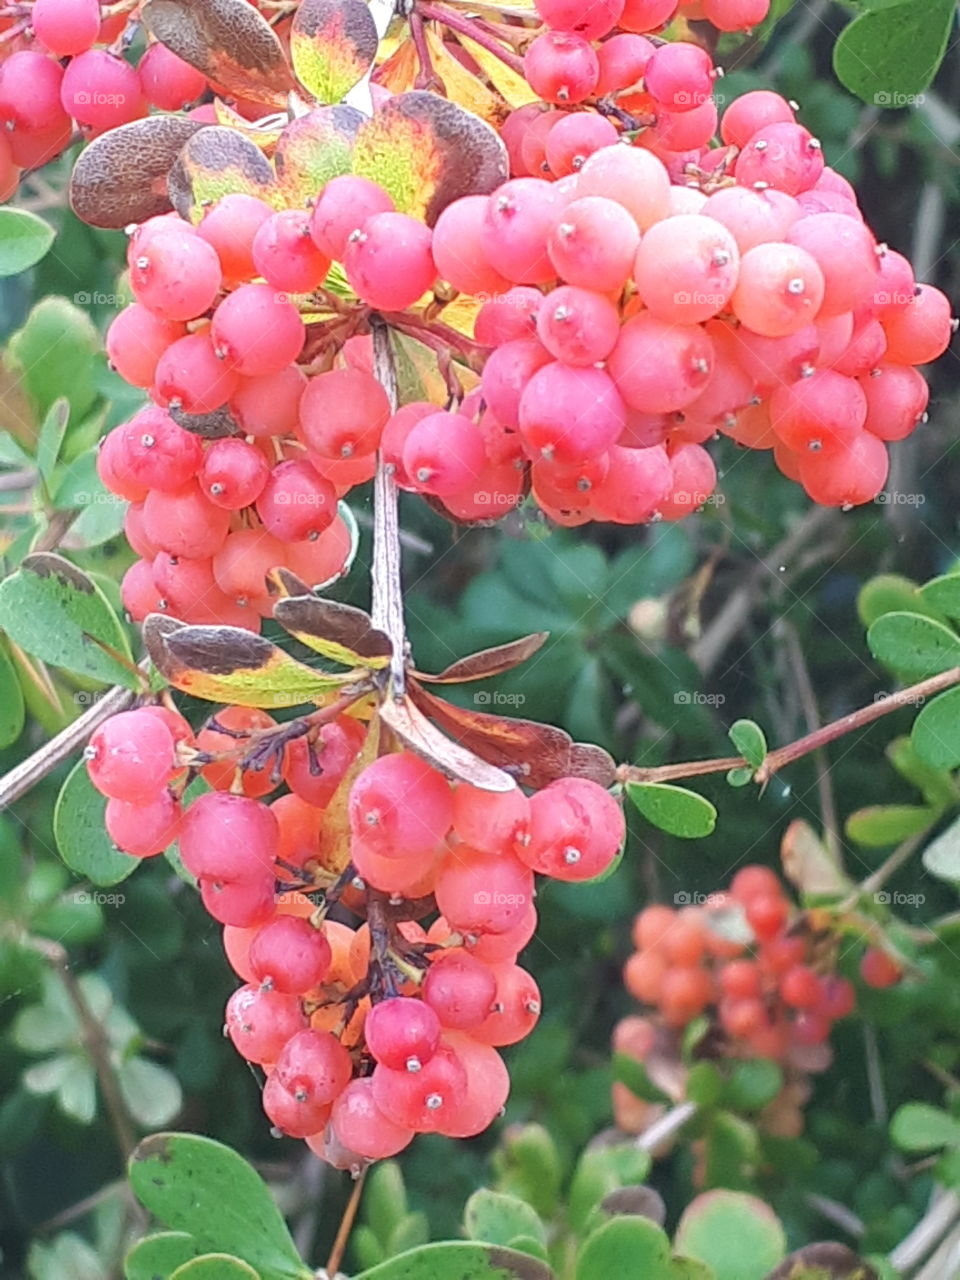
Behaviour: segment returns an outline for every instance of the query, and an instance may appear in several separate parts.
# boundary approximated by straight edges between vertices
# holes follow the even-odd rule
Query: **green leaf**
[[[910,679],[920,681],[960,665],[960,636],[943,624],[915,613],[893,612],[884,615],[871,626],[866,637],[873,656],[893,671]]]
[[[482,1188],[471,1195],[466,1204],[464,1216],[464,1230],[469,1239],[486,1243],[507,1245],[517,1236],[529,1237],[546,1244],[546,1230],[538,1214],[528,1203],[517,1197]]]
[[[867,103],[882,107],[899,107],[908,105],[930,85],[943,59],[952,29],[956,5],[953,0],[913,0],[891,8],[863,14],[847,26],[836,42],[833,55],[834,71],[844,86]]]
[[[5,207],[0,209],[0,277],[13,276],[32,267],[43,258],[51,246],[55,237],[55,230],[40,217],[24,209]]]
[[[717,812],[714,806],[702,796],[685,788],[667,784],[631,782],[626,785],[627,794],[640,813],[653,825],[673,835],[684,838],[700,838],[710,835],[715,828]]]
[[[717,1067],[712,1063],[705,1061],[699,1061],[692,1066],[688,1074],[686,1084],[686,1097],[703,1109],[713,1107],[720,1099],[723,1089],[723,1080]]]
[[[160,1066],[141,1057],[132,1057],[123,1062],[118,1071],[118,1078],[121,1091],[129,1111],[145,1128],[154,1128],[170,1122],[180,1110],[183,1102],[181,1086],[173,1073]]]
[[[166,1227],[191,1234],[201,1248],[211,1250],[227,1248],[252,1266],[273,1276],[310,1280],[312,1273],[301,1261],[285,1223],[265,1183],[249,1164],[231,1149],[210,1139],[190,1134],[162,1133],[149,1136],[135,1149],[128,1168],[131,1185],[140,1202]]]
[[[768,750],[766,738],[760,726],[751,720],[740,719],[729,728],[728,735],[736,748],[755,771],[764,763]]]
[[[60,397],[52,404],[45,417],[39,436],[36,457],[38,469],[45,483],[49,483],[54,467],[57,461],[69,420],[70,412],[69,401],[64,397]]]
[[[922,708],[914,723],[911,735],[911,743],[923,763],[941,770],[950,770],[960,765],[960,688],[953,688],[939,695]]]
[[[783,1086],[783,1072],[775,1062],[764,1059],[753,1059],[738,1062],[734,1065],[725,1087],[723,1098],[726,1105],[734,1109],[748,1112],[760,1110],[775,1098]]]
[[[863,625],[868,628],[882,616],[891,612],[905,611],[942,618],[929,601],[925,601],[922,591],[914,580],[895,574],[881,574],[867,581],[858,593],[857,610]]]
[[[932,875],[939,879],[955,885],[960,885],[960,818],[958,818],[925,847],[922,857],[923,866]]]
[[[27,1262],[27,1272],[32,1280],[103,1280],[106,1274],[102,1261],[87,1241],[73,1232],[64,1232],[49,1243],[37,1241],[31,1246]]]
[[[377,51],[379,39],[375,21],[368,5],[361,0],[303,0],[294,20],[290,36],[290,49],[294,70],[301,84],[321,103],[338,103],[363,77],[372,65]]]
[[[929,805],[942,808],[956,803],[960,794],[949,772],[929,766],[920,759],[909,736],[901,736],[891,741],[887,746],[885,754],[898,773],[920,791]]]
[[[599,1149],[587,1149],[580,1157],[571,1180],[569,1192],[569,1219],[575,1230],[582,1231],[593,1211],[609,1193],[622,1187],[640,1184],[647,1178],[651,1165],[651,1157],[629,1142]]]
[[[668,1237],[654,1222],[639,1216],[625,1215],[610,1220],[590,1235],[581,1247],[577,1256],[575,1275],[576,1280],[597,1280],[601,1277],[616,1277],[620,1280],[670,1280],[671,1247]]]
[[[140,860],[118,850],[112,843],[104,825],[107,800],[92,785],[85,764],[81,761],[72,770],[61,789],[54,809],[53,827],[59,853],[68,867],[97,886],[107,887],[120,883],[134,871]]]
[[[643,1063],[621,1052],[615,1052],[612,1059],[613,1079],[622,1084],[638,1097],[649,1102],[660,1102],[669,1101],[668,1096],[652,1082]]]
[[[101,647],[105,644],[130,659],[129,641],[122,624],[95,582],[73,564],[57,555],[44,553],[28,556],[19,569],[0,584],[0,624],[15,643],[35,657],[81,675],[135,689],[139,687],[137,675]]]
[[[60,1109],[67,1115],[83,1124],[91,1124],[96,1117],[97,1105],[96,1075],[93,1065],[84,1057],[77,1055],[70,1058],[71,1068],[61,1080],[57,1090],[57,1099]]]
[[[900,1106],[892,1118],[890,1128],[892,1140],[903,1151],[920,1152],[960,1145],[960,1122],[943,1109],[925,1103],[911,1102]]]
[[[11,337],[8,351],[40,416],[44,416],[58,397],[66,396],[70,403],[72,418],[81,422],[97,398],[94,378],[96,361],[100,351],[100,338],[90,318],[84,310],[64,298],[51,296],[43,299],[33,308],[23,328]]]
[[[935,609],[951,618],[960,619],[960,573],[952,573],[932,579],[919,589],[920,598]]]
[[[53,1094],[57,1091],[64,1080],[68,1079],[74,1068],[75,1058],[72,1053],[66,1053],[40,1061],[23,1072],[22,1083],[29,1092],[41,1095]]]
[[[179,1266],[170,1276],[170,1280],[261,1280],[258,1271],[240,1259],[224,1253],[212,1253],[202,1255]]]
[[[9,657],[5,643],[0,642],[0,748],[6,747],[16,741],[23,729],[25,718],[25,704],[22,690],[14,667]]]
[[[363,1196],[363,1216],[374,1231],[381,1244],[386,1245],[391,1236],[408,1214],[407,1192],[401,1167],[394,1159],[377,1163],[369,1172]]]
[[[526,1254],[497,1246],[466,1242],[444,1242],[426,1245],[389,1260],[362,1273],[353,1280],[553,1280],[553,1272],[546,1264]]]
[[[877,805],[863,808],[849,815],[845,824],[845,831],[849,838],[866,847],[881,848],[894,845],[926,829],[937,817],[940,810],[929,807],[906,805]]]
[[[737,788],[741,788],[747,785],[752,781],[755,770],[749,767],[737,767],[727,771],[726,780],[731,787]]]
[[[752,1196],[727,1190],[715,1190],[698,1196],[685,1210],[679,1222],[674,1241],[677,1251],[707,1264],[715,1270],[717,1280],[762,1280],[771,1269],[779,1263],[786,1253],[786,1238],[779,1220],[768,1205]]]
[[[75,1037],[75,1026],[61,1017],[57,1011],[45,1003],[29,1006],[18,1013],[13,1023],[12,1036],[17,1047],[29,1053],[46,1054],[69,1045]]]
[[[162,1232],[144,1238],[136,1243],[127,1255],[124,1264],[124,1273],[126,1280],[155,1280],[159,1277],[168,1277],[182,1264],[198,1256],[198,1250],[195,1240],[188,1233],[174,1232]]]

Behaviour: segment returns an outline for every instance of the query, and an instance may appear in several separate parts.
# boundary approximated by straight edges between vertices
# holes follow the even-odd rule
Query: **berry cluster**
[[[150,44],[135,66],[119,54],[131,10],[104,14],[99,0],[34,0],[28,5],[9,6],[9,16],[0,19],[4,58],[0,67],[0,202],[9,199],[16,190],[22,170],[39,168],[59,155],[76,135],[88,138],[147,115],[150,107],[166,111],[181,111],[197,101],[209,86],[205,76],[159,43]]]
[[[635,998],[656,1008],[663,1025],[678,1032],[705,1013],[711,1021],[710,1044],[720,1054],[737,1057],[763,1057],[813,1070],[827,1065],[821,1047],[827,1043],[832,1023],[852,1013],[856,999],[852,983],[834,972],[836,955],[829,936],[821,936],[802,913],[796,913],[774,872],[762,866],[746,866],[734,876],[728,893],[713,895],[705,905],[675,909],[658,905],[646,908],[636,918],[632,937],[637,948],[624,967],[624,983]]]
[[[843,507],[872,500],[886,483],[888,442],[908,436],[925,416],[929,391],[917,368],[943,353],[954,329],[948,298],[936,288],[917,284],[907,260],[874,241],[849,184],[825,164],[820,144],[797,122],[793,106],[771,91],[750,92],[731,102],[720,123],[721,146],[710,145],[717,126],[710,57],[696,46],[681,43],[649,45],[634,64],[653,122],[630,148],[611,144],[612,123],[600,114],[522,107],[503,126],[515,176],[469,217],[463,200],[440,218],[457,219],[462,264],[448,263],[445,277],[458,288],[493,294],[476,319],[476,337],[493,348],[481,382],[488,416],[521,439],[537,501],[553,519],[570,525],[593,519],[628,523],[687,515],[710,495],[717,477],[703,443],[720,433],[749,448],[771,450],[778,467],[819,503]]]
[[[525,1038],[539,1019],[540,997],[535,981],[516,961],[536,929],[534,873],[569,881],[591,879],[611,866],[626,833],[620,804],[603,788],[587,780],[566,777],[529,796],[518,789],[498,795],[448,781],[418,756],[405,751],[379,756],[349,781],[366,731],[351,715],[309,717],[298,734],[256,710],[228,707],[195,736],[178,712],[154,705],[119,714],[95,732],[85,755],[92,782],[108,799],[106,824],[115,844],[138,857],[155,856],[176,837],[184,866],[196,877],[206,910],[224,927],[224,947],[243,984],[227,1003],[226,1028],[238,1051],[266,1073],[262,1104],[274,1125],[341,1168],[395,1154],[419,1131],[469,1137],[490,1125],[506,1099],[510,1081],[497,1049]],[[338,836],[337,815],[326,812],[342,784],[348,787],[349,868],[336,879],[329,870],[328,849]],[[181,812],[180,796],[193,768],[213,787]],[[365,919],[355,930],[326,916],[337,901]],[[283,779],[290,790],[268,804],[264,799]],[[420,923],[433,909],[440,912],[427,930]],[[305,895],[326,890],[321,907]]]

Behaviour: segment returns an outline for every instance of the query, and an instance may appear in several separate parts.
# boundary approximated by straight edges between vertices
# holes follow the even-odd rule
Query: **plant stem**
[[[486,32],[470,18],[436,4],[417,2],[417,11],[422,19],[436,21],[463,35],[492,54],[507,66],[518,74],[523,76],[523,59],[516,54],[505,49],[500,42]]]
[[[355,1181],[351,1196],[343,1215],[325,1270],[329,1280],[333,1280],[339,1274],[339,1269],[359,1206],[361,1198],[367,1170],[365,1166]]]
[[[754,775],[754,780],[761,785],[767,783],[781,769],[830,743],[895,711],[916,703],[960,683],[960,667],[956,667],[882,698],[769,753]],[[665,782],[723,772],[749,765],[744,757],[738,756],[650,767],[621,765],[617,772],[619,782]]]
[[[698,1106],[694,1102],[686,1101],[675,1106],[652,1124],[637,1137],[635,1145],[640,1149],[651,1152],[682,1129],[697,1114]]]
[[[0,779],[0,811],[7,808],[41,781],[65,760],[81,748],[96,728],[116,713],[129,708],[138,694],[126,688],[116,687],[104,693],[103,697],[66,728]]]
[[[391,639],[393,650],[389,671],[392,696],[398,701],[404,697],[407,650],[401,580],[401,553],[398,516],[398,489],[392,473],[380,456],[378,460],[374,491],[374,541],[372,575],[372,602],[371,613],[373,625],[386,633]],[[373,341],[375,374],[385,391],[393,412],[398,406],[397,376],[389,329],[378,317],[371,324]]]
[[[57,973],[80,1022],[84,1045],[93,1064],[110,1121],[124,1162],[136,1146],[135,1132],[122,1096],[112,1062],[110,1045],[103,1027],[94,1014],[71,967],[68,953],[60,943],[40,938],[31,938],[30,946],[44,957]]]

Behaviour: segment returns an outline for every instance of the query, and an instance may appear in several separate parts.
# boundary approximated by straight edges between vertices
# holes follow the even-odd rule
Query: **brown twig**
[[[754,780],[762,786],[783,768],[830,743],[887,715],[960,683],[960,667],[956,667],[882,698],[769,753],[754,775]],[[741,756],[649,767],[621,765],[617,772],[619,782],[665,782],[723,772],[748,766],[749,762]]]
[[[423,17],[414,9],[410,14],[409,20],[411,37],[419,63],[419,69],[413,86],[417,89],[430,90],[446,96],[446,89],[442,80],[434,67],[427,41]]]
[[[398,488],[392,473],[380,457],[378,461],[374,492],[374,544],[372,574],[372,601],[371,614],[373,625],[386,633],[391,639],[393,651],[389,670],[392,696],[399,700],[404,696],[407,649],[401,581],[401,556],[398,515]],[[397,377],[389,328],[378,318],[371,323],[374,352],[374,367],[376,376],[386,392],[392,411],[396,410],[398,403]]]
[[[334,1280],[338,1273],[359,1206],[365,1181],[367,1170],[366,1166],[357,1177],[337,1233],[325,1270],[329,1280]]]

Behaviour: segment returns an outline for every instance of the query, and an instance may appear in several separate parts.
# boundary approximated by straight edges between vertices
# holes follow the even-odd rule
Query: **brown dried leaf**
[[[242,430],[226,406],[222,408],[206,414],[190,414],[174,407],[168,407],[168,413],[183,429],[203,439],[213,440],[242,435]]]
[[[526,786],[539,789],[560,777],[569,776],[573,745],[572,738],[561,729],[529,720],[498,716],[456,706],[411,682],[410,695],[420,709],[472,753],[491,764],[508,771]]]
[[[791,1254],[767,1276],[765,1280],[879,1280],[876,1270],[845,1245],[825,1242],[809,1245]]]
[[[513,778],[500,769],[492,766],[459,743],[451,740],[430,723],[414,703],[412,694],[400,701],[388,697],[380,708],[381,719],[399,740],[449,777],[466,782],[482,790],[501,792],[512,790],[516,784]]]
[[[312,593],[308,593],[278,599],[274,607],[274,619],[288,632],[307,646],[330,660],[351,667],[381,668],[387,665],[392,654],[392,645],[388,636],[373,626],[369,615],[364,611],[346,604],[325,599]]]
[[[243,193],[254,196],[272,204],[278,203],[274,180],[274,171],[270,162],[253,142],[233,129],[212,125],[192,137],[183,148],[169,173],[168,188],[171,201],[179,214],[196,225],[200,221],[206,208],[228,194]]]
[[[77,217],[90,225],[112,229],[119,229],[169,211],[173,207],[166,180],[181,151],[192,136],[210,126],[192,119],[166,114],[152,116],[120,126],[99,136],[79,156],[71,177],[69,194],[71,206]]]
[[[353,172],[378,182],[391,194],[398,210],[423,219],[432,227],[446,205],[463,195],[489,193],[509,177],[506,150],[498,135],[486,122],[455,104],[430,92],[417,90],[396,95],[381,105],[373,117],[365,121],[358,134],[354,150]]]
[[[361,0],[302,0],[293,22],[290,39],[291,60],[301,85],[320,103],[338,103],[367,73],[376,58],[379,41],[376,23],[368,5]]]
[[[350,106],[336,105],[319,108],[290,122],[279,137],[274,155],[277,186],[287,206],[306,207],[332,178],[350,173],[354,140],[364,119],[360,112]]]
[[[594,744],[584,743],[573,743],[569,764],[569,775],[594,781],[605,788],[611,787],[616,780],[616,762],[604,749]]]
[[[785,875],[802,894],[835,897],[844,895],[853,887],[842,871],[834,857],[811,826],[803,819],[795,819],[787,828],[781,841],[781,859]]]
[[[162,614],[150,614],[143,623],[143,637],[150,657],[157,669],[171,685],[194,696],[210,701],[265,708],[291,707],[311,702],[321,706],[334,700],[343,686],[357,678],[354,674],[334,675],[308,668],[259,635],[235,627],[188,625]]]
[[[541,648],[549,636],[548,631],[531,634],[518,640],[483,650],[455,662],[436,675],[423,673],[418,671],[413,673],[418,680],[430,683],[449,684],[466,682],[500,675],[518,666],[527,660]]]
[[[141,11],[144,23],[153,35],[175,53],[203,73],[219,88],[230,94],[276,107],[285,107],[288,95],[296,86],[281,44],[273,30],[256,8],[245,0],[150,0]]]

